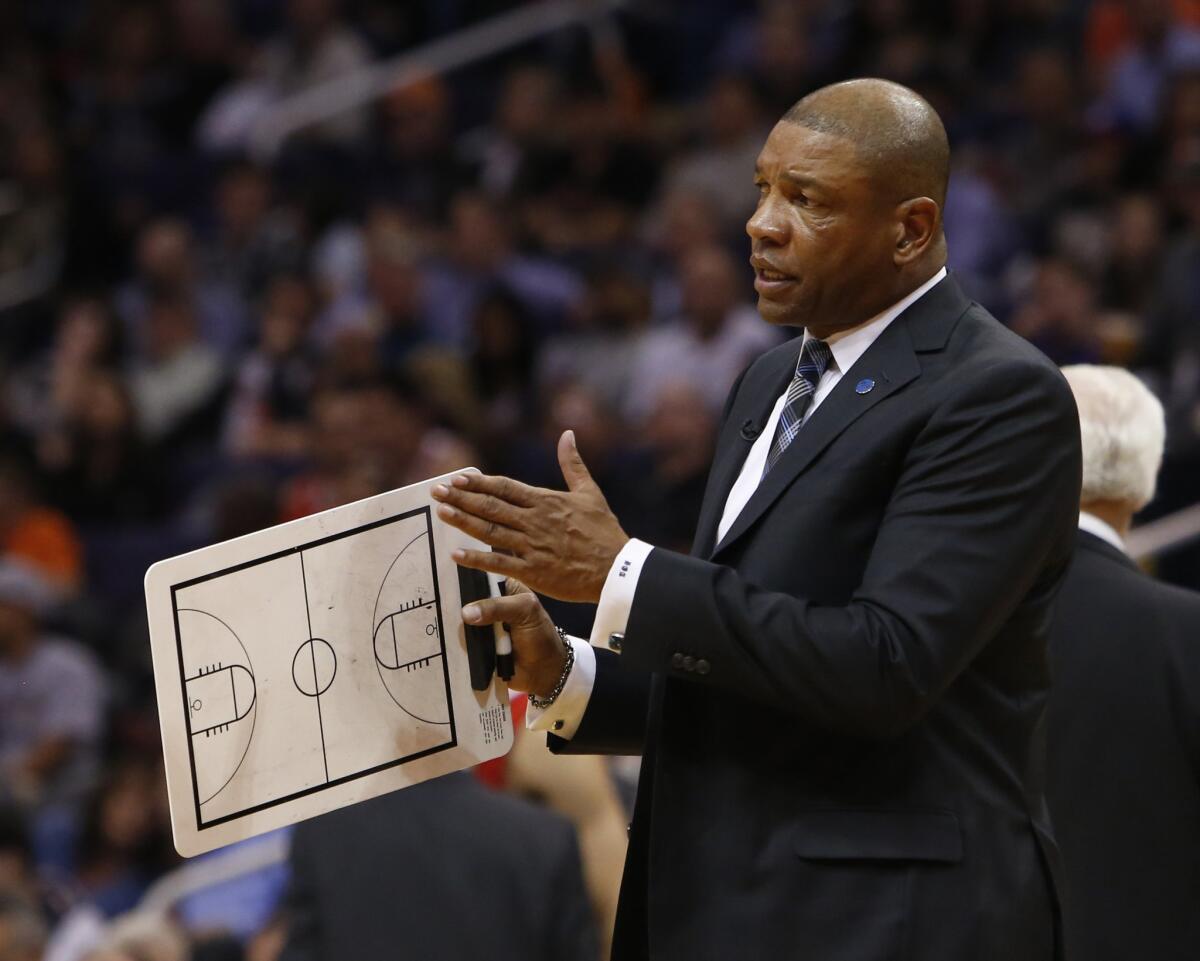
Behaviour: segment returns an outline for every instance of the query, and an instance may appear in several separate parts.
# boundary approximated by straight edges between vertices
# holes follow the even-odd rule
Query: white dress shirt
[[[1079,529],[1087,532],[1103,540],[1124,553],[1127,553],[1124,541],[1116,529],[1100,518],[1087,512],[1080,511],[1078,525]]]
[[[595,679],[596,667],[593,646],[609,649],[612,634],[623,635],[628,622],[640,573],[654,546],[632,538],[618,555],[609,571],[600,599],[589,643],[569,636],[575,655],[574,667],[557,699],[544,711],[530,705],[525,719],[530,730],[547,730],[568,739],[575,734],[589,700]],[[860,325],[834,333],[826,339],[832,354],[832,360],[820,380],[804,418],[805,422],[831,392],[842,377],[901,313],[946,277],[948,271],[944,267],[928,281],[891,307]],[[787,396],[786,386],[775,404],[762,432],[754,443],[727,498],[717,534],[718,544],[730,529],[758,486]],[[803,340],[810,340],[810,334],[806,331]]]

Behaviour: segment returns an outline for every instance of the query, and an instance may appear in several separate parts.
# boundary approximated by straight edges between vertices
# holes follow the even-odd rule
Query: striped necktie
[[[818,383],[832,360],[832,353],[827,343],[818,339],[810,339],[804,343],[797,365],[794,377],[790,384],[771,447],[768,453],[762,476],[765,477],[800,431],[805,415],[811,405]]]

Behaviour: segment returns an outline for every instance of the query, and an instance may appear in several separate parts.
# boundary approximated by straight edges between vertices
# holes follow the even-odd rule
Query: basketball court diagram
[[[423,507],[172,585],[170,591],[197,829],[214,826],[455,747],[457,742],[430,511]]]

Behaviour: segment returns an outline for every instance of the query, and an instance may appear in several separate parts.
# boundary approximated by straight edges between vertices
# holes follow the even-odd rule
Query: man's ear
[[[941,214],[937,203],[928,197],[921,197],[903,201],[896,210],[896,244],[893,256],[895,265],[900,268],[920,258],[937,239],[941,228]]]

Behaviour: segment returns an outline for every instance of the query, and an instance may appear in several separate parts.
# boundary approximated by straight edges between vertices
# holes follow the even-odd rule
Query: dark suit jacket
[[[486,788],[469,775],[459,774],[436,779],[304,822],[295,831],[291,853],[292,885],[288,900],[289,934],[280,961],[478,961],[596,961],[597,947],[573,827],[558,815]]]
[[[734,388],[727,406],[692,556],[654,550],[641,573],[621,656],[599,651],[596,686],[575,738],[550,742],[555,751],[644,753],[619,914],[614,958],[699,959],[819,959],[823,961],[1041,961],[1055,954],[1055,908],[1044,802],[1027,778],[1044,760],[1035,734],[1049,683],[1045,649],[1052,601],[1072,551],[1080,477],[1079,430],[1073,397],[1051,362],[966,298],[948,277],[889,326],[818,407],[719,545],[713,540],[726,497],[751,446],[742,425],[762,423],[793,374],[801,338],[759,357]]]
[[[1125,555],[1093,535],[1080,531],[1077,550],[1058,600],[1051,646],[1054,686],[1048,711],[1048,800],[1062,854],[1065,880],[1064,929],[1069,961],[1125,961],[1144,958],[1160,961],[1196,961],[1200,956],[1200,594],[1159,583],[1141,573]]]

